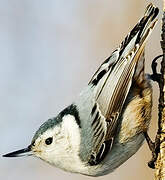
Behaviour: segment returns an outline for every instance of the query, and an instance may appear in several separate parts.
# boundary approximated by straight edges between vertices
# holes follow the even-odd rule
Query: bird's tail
[[[126,37],[122,43],[121,42],[119,56],[121,57],[125,57],[128,53],[128,52],[132,51],[133,48],[137,45],[142,46],[140,45],[144,44],[143,47],[144,47],[146,41],[153,29],[157,21],[157,19],[155,19],[159,12],[159,9],[151,4],[149,4],[146,9],[144,15],[136,25]]]
[[[112,72],[113,68],[119,65],[122,60],[125,61],[125,59],[130,59],[130,60],[132,64],[136,64],[136,66],[133,79],[137,79],[141,72],[144,74],[144,50],[145,44],[157,21],[156,16],[158,15],[159,9],[151,4],[150,3],[147,7],[144,15],[136,25],[125,38],[120,45],[111,55],[111,56],[106,59],[99,68],[96,72],[92,78],[89,83],[95,85],[103,79],[103,76],[109,72]],[[129,58],[131,55],[131,59]]]
[[[140,49],[137,54],[135,59],[137,59],[137,62],[134,75],[133,78],[134,81],[139,84],[143,82],[145,74],[144,71],[144,66],[145,62],[144,51],[145,44],[155,25],[157,21],[156,16],[158,15],[159,9],[151,4],[150,3],[147,7],[144,15],[134,28],[132,30],[121,44],[121,49],[119,53],[121,56],[122,57],[126,54],[124,53],[128,53],[129,49],[131,50],[131,48],[137,45],[139,45]],[[134,38],[130,38],[133,37],[134,35]]]

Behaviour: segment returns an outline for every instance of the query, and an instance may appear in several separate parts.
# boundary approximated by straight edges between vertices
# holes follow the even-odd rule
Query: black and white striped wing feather
[[[139,60],[143,54],[144,50],[145,43],[155,24],[157,20],[154,20],[158,13],[158,8],[153,7],[151,3],[147,8],[144,16],[132,30],[121,44],[119,48],[115,50],[112,54],[100,67],[94,75],[89,83],[89,85],[93,90],[95,101],[95,103],[91,111],[91,126],[93,131],[92,150],[92,160],[90,159],[91,164],[95,164],[98,163],[106,148],[105,143],[109,142],[108,143],[108,148],[111,148],[117,124],[118,118],[120,115],[123,106],[126,99],[131,86],[133,77],[135,70],[136,65]]]

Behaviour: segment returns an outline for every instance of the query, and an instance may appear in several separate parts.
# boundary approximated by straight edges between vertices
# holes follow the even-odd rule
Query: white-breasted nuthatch
[[[43,124],[40,127],[34,136],[31,143],[27,148],[4,155],[4,157],[15,157],[27,155],[33,155],[55,166],[67,171],[93,176],[99,176],[107,174],[111,172],[123,163],[135,153],[141,146],[144,140],[144,132],[147,132],[151,117],[152,101],[152,88],[150,84],[150,81],[144,72],[144,49],[146,41],[154,27],[159,10],[151,4],[149,4],[143,17],[126,37],[119,47],[112,54],[112,55],[103,62],[90,81],[88,85],[80,94],[71,105],[59,113],[57,117],[48,120]]]

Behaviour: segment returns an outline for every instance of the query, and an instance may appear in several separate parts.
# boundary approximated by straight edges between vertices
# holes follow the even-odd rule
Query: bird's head
[[[45,160],[49,161],[49,156],[52,156],[57,150],[64,138],[62,131],[62,121],[58,118],[54,118],[48,120],[40,126],[40,127],[36,132],[33,138],[32,139],[31,144],[26,148],[3,155],[5,157],[13,157],[28,156],[33,155]]]
[[[74,116],[70,114],[69,114],[62,116],[58,116],[55,118],[47,120],[44,124],[42,124],[33,137],[30,145],[26,148],[3,155],[5,157],[11,157],[30,156],[35,156],[55,166],[63,169],[69,171],[73,171],[71,165],[72,164],[74,160],[79,161],[80,136],[80,129],[76,121]]]

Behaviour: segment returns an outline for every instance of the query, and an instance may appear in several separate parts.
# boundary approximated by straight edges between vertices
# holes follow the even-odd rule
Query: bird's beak
[[[3,155],[3,157],[16,157],[29,156],[34,155],[32,153],[31,146],[31,145],[26,148],[16,151]]]

